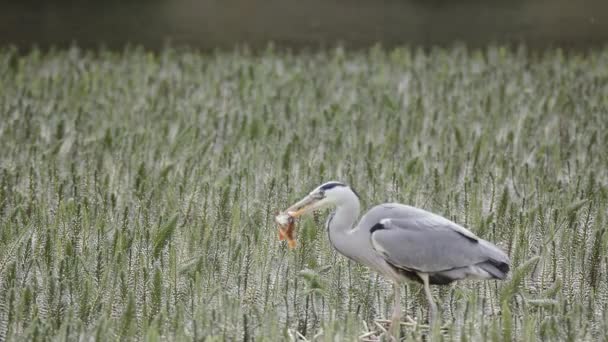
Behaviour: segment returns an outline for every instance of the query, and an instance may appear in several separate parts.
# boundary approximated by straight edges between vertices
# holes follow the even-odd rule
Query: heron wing
[[[378,224],[371,229],[371,241],[374,248],[389,263],[397,267],[412,271],[428,273],[439,272],[473,265],[487,261],[496,256],[500,259],[506,258],[505,254],[496,247],[484,240],[477,238],[473,239],[448,225],[442,225],[436,221],[412,218],[406,219],[390,219],[382,219]]]
[[[417,226],[427,229],[452,230],[473,241],[478,241],[479,239],[476,235],[467,229],[441,216],[422,209],[397,203],[385,203],[372,208],[361,220],[360,226],[370,228],[382,220],[387,218],[405,220],[408,222],[408,226]]]

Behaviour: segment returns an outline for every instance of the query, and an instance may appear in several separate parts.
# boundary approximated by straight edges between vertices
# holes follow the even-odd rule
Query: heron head
[[[316,188],[305,197],[293,205],[287,210],[289,215],[296,218],[307,213],[333,205],[338,205],[353,198],[353,194],[358,197],[354,191],[347,185],[343,183],[335,181],[330,181]]]

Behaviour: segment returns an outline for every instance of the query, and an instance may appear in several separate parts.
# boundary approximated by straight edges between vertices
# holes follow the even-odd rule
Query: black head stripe
[[[341,186],[346,187],[347,185],[343,183],[339,182],[330,182],[323,184],[320,188],[320,190],[326,191],[327,190],[337,187]],[[360,199],[360,197],[358,193],[351,187],[350,186],[351,191]]]
[[[345,184],[338,182],[329,182],[324,184],[319,188],[323,190],[328,190],[338,186],[346,186]]]

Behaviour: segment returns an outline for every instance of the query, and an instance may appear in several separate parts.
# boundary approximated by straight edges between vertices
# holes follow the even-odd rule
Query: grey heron
[[[432,284],[445,285],[457,280],[466,279],[505,279],[509,271],[509,257],[495,245],[478,237],[467,229],[443,217],[421,209],[397,203],[386,203],[375,206],[360,218],[360,202],[358,194],[349,186],[340,182],[333,181],[322,184],[287,210],[288,215],[295,218],[312,211],[330,206],[335,206],[334,212],[328,217],[326,225],[330,243],[339,253],[376,271],[394,282],[394,305],[391,323],[392,331],[401,319],[401,283],[407,280],[422,283],[429,306],[429,320],[431,324],[436,322],[437,309],[430,290]]]

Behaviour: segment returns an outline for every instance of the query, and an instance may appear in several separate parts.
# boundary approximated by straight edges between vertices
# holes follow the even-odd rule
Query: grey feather
[[[374,249],[392,266],[409,271],[431,273],[436,273],[434,283],[446,283],[450,281],[468,277],[491,278],[503,279],[508,272],[509,259],[505,253],[492,244],[480,238],[465,228],[445,218],[421,209],[397,203],[388,203],[379,205],[371,209],[360,221],[359,228],[364,229],[373,227],[378,223],[382,223],[385,228],[374,232],[370,238]]]
[[[450,229],[472,240],[478,240],[479,238],[469,230],[443,217],[422,209],[417,208],[397,203],[386,203],[374,207],[363,216],[359,225],[361,227],[371,227],[385,219],[402,219],[407,220],[409,225],[414,225],[428,229]]]
[[[488,277],[502,278],[507,273],[499,271],[503,264],[508,264],[508,258],[505,253],[490,243],[482,239],[473,240],[448,225],[435,224],[429,225],[420,220],[404,219],[384,219],[380,221],[385,228],[374,232],[371,237],[372,245],[391,265],[415,272],[432,273],[444,272],[448,276],[454,280],[464,278],[470,275],[476,275],[483,278]],[[487,277],[484,273],[488,273]]]

